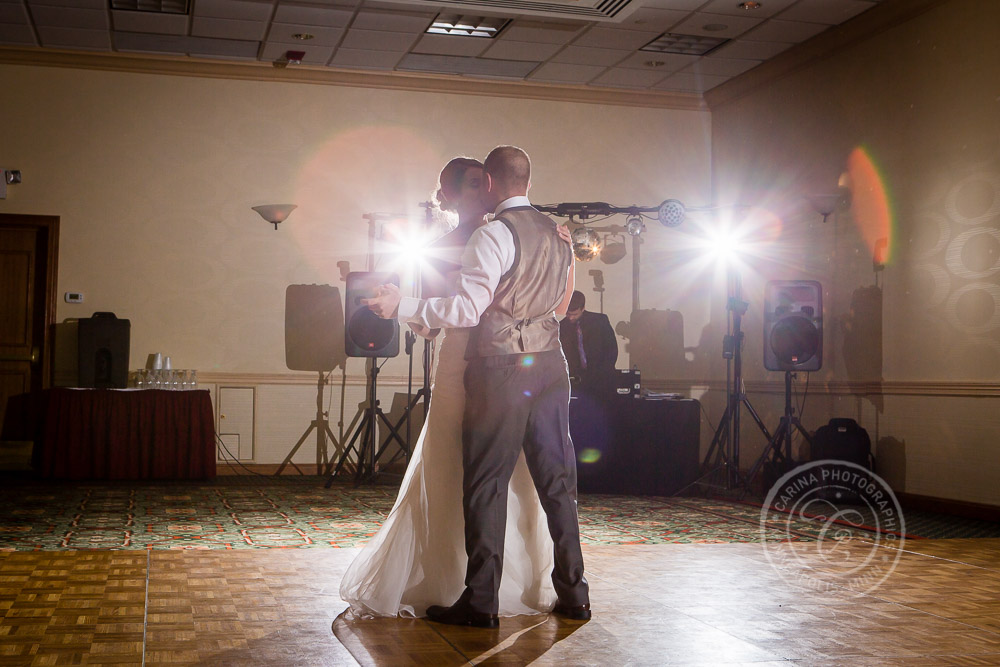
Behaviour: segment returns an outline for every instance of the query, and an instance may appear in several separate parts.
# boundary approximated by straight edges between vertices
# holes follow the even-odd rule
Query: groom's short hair
[[[530,180],[530,159],[525,151],[515,146],[505,145],[494,148],[484,160],[484,171],[499,185],[507,191],[515,191],[526,194]]]

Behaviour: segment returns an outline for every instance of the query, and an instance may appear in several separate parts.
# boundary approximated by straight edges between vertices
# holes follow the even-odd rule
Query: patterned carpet
[[[218,478],[212,482],[100,483],[50,483],[5,480],[0,495],[0,550],[335,548],[360,546],[373,535],[391,508],[397,487],[336,482],[330,489],[323,488],[323,478],[294,476],[274,477],[244,475]],[[585,495],[580,498],[581,533],[584,544],[618,545],[633,544],[758,542],[787,540],[812,542],[820,532],[819,522],[795,521],[789,527],[760,527],[760,507],[722,500],[596,495]],[[974,526],[976,532],[1000,535],[996,524]],[[969,536],[972,528],[963,525],[958,534],[938,534],[934,537]],[[933,521],[936,530],[951,524]],[[911,536],[921,535],[908,527],[906,532]]]

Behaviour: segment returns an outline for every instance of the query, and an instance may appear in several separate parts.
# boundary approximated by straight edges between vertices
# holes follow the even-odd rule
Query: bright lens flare
[[[866,147],[859,147],[854,149],[848,157],[847,168],[848,185],[851,191],[851,206],[852,216],[860,234],[875,262],[884,265],[890,260],[893,248],[892,237],[892,229],[894,222],[888,189],[884,178]]]
[[[380,239],[382,247],[380,249],[391,265],[391,270],[408,270],[416,268],[422,268],[427,264],[429,244],[432,240],[427,230],[421,226],[407,219],[397,219],[382,223]]]

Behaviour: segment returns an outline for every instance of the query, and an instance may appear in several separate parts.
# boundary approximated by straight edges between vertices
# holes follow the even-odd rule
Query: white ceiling
[[[284,67],[288,51],[303,51],[302,64],[288,66],[449,74],[479,79],[495,79],[700,94],[815,36],[876,6],[880,0],[761,0],[758,10],[741,9],[738,0],[456,0],[447,3],[430,0],[316,0],[308,3],[277,0],[0,0],[0,47],[9,47],[167,55],[204,59],[271,62]],[[499,17],[511,20],[494,39],[424,34],[438,13]],[[639,50],[665,33],[729,39],[704,57]],[[187,14],[111,9],[126,4],[143,8],[187,7]],[[309,40],[296,39],[301,34],[313,35]]]

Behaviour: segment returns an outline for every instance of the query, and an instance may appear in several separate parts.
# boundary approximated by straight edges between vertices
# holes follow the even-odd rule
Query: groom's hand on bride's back
[[[361,303],[366,306],[379,317],[385,319],[395,319],[401,297],[398,286],[391,284],[385,284],[376,288],[374,297],[366,299],[361,299]]]

